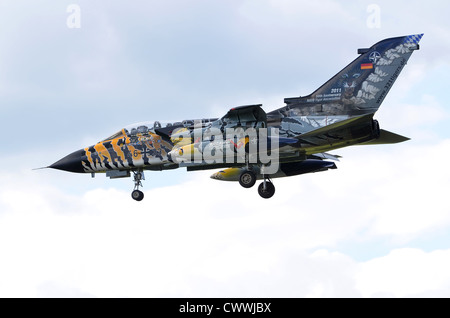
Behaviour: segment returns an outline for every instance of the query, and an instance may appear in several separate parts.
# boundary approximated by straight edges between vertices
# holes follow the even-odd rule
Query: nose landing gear
[[[131,195],[134,200],[138,201],[142,201],[144,197],[144,193],[138,189],[143,186],[141,180],[145,180],[143,170],[133,170],[134,177],[134,181],[135,185]]]

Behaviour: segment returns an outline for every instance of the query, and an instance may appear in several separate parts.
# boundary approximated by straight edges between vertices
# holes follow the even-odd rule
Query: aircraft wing
[[[373,113],[367,115],[354,117],[334,123],[308,132],[300,135],[296,138],[302,139],[307,138],[316,137],[330,133],[339,131],[350,127],[355,126],[363,122],[371,121],[374,115]]]
[[[346,146],[369,141],[377,137],[377,133],[379,133],[378,123],[372,119],[374,114],[370,114],[366,115],[354,117],[307,132],[296,137],[302,145],[301,148],[307,148],[306,155],[310,155],[324,152]]]
[[[374,113],[362,116],[354,117],[323,127],[311,131],[296,137],[303,146],[301,146],[307,149],[306,154],[311,155],[324,152],[346,146],[359,144],[366,145],[389,144],[403,142],[409,140],[409,138],[384,130],[380,129],[377,121],[373,119]]]

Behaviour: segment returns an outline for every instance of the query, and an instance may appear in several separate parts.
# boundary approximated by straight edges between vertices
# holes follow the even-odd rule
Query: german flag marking
[[[361,70],[373,69],[373,64],[371,63],[367,63],[365,64],[361,64]]]

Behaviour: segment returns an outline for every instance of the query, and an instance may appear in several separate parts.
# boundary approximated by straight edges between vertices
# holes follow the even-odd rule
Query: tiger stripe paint
[[[102,141],[92,146],[84,148],[84,154],[82,157],[82,165],[85,172],[104,172],[110,170],[126,170],[138,167],[145,167],[149,165],[161,165],[169,162],[167,154],[173,147],[170,143],[165,141],[158,135],[150,131],[133,135],[124,132],[115,138]]]

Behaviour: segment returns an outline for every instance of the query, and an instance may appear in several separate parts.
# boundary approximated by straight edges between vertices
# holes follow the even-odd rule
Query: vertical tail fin
[[[299,115],[342,115],[357,116],[376,112],[413,52],[419,49],[419,42],[424,34],[413,35],[386,39],[377,43],[370,48],[357,50],[360,56],[338,73],[309,96],[285,99],[286,106],[276,111],[285,115],[293,110]]]

